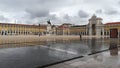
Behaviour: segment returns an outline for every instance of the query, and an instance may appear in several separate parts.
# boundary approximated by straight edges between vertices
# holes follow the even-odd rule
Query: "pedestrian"
[[[40,37],[40,32],[39,35]]]
[[[79,34],[81,40],[82,37],[81,34]]]

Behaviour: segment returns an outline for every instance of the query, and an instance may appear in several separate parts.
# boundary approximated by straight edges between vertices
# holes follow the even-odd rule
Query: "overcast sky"
[[[70,23],[73,24],[86,24],[88,23],[88,19],[94,14],[95,14],[99,17],[103,18],[103,23],[105,23],[115,21],[120,21],[120,0],[0,0],[0,22],[4,22],[19,23],[38,24],[46,24],[46,21],[50,19],[53,25],[54,24]]]

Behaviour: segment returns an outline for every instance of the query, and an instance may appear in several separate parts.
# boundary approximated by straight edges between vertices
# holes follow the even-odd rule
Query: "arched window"
[[[104,32],[104,35],[106,35],[106,32]]]

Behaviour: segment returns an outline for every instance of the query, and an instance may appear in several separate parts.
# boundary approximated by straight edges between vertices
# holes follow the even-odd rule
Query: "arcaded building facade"
[[[44,32],[46,29],[46,25],[34,25],[22,24],[18,24],[4,23],[0,23],[0,34],[3,35],[37,35],[43,33],[44,33]]]
[[[69,23],[65,23],[61,25],[52,25],[50,21],[49,22],[49,23],[44,25],[42,24],[34,25],[22,24],[18,24],[4,23],[0,23],[0,35],[80,35],[95,36],[104,36],[108,37],[107,36],[109,37],[110,35],[111,29],[115,29],[117,30],[117,34],[119,38],[120,36],[120,22],[111,22],[104,24],[102,22],[103,19],[98,17],[95,15],[94,15],[88,20],[88,24],[84,25],[73,25]]]
[[[68,25],[70,27],[65,27],[64,29],[64,26],[68,26],[66,25],[68,24],[62,25],[60,26],[63,26],[61,29],[61,32],[65,31],[66,33],[66,35],[80,35],[95,36],[100,36],[109,37],[110,36],[110,32],[112,29],[116,29],[117,30],[117,34],[119,38],[120,36],[120,22],[111,22],[103,24],[102,20],[104,20],[102,18],[98,17],[95,15],[94,15],[88,20],[88,24],[84,25]],[[65,35],[64,32],[63,34]]]

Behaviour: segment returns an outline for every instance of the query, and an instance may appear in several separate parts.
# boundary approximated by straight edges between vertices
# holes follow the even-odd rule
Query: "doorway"
[[[110,29],[110,38],[118,38],[118,29],[116,28],[112,29]]]
[[[97,25],[93,24],[92,25],[92,35],[96,35],[96,27],[95,26]]]

